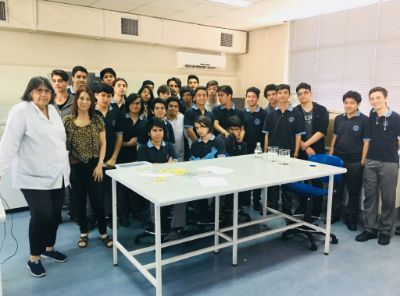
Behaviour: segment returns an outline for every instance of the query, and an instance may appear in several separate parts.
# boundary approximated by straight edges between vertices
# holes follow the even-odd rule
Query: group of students
[[[310,155],[326,153],[325,142],[329,121],[329,113],[325,107],[313,101],[313,95],[310,84],[301,83],[295,88],[300,104],[293,106],[290,102],[290,86],[269,84],[264,88],[264,96],[269,102],[265,109],[259,106],[260,90],[255,87],[247,88],[245,95],[246,109],[238,110],[232,101],[233,91],[229,85],[220,85],[214,79],[201,86],[196,75],[188,75],[187,86],[182,86],[181,80],[173,76],[157,89],[157,99],[153,96],[154,83],[146,79],[138,92],[127,95],[128,84],[124,78],[118,78],[113,68],[105,68],[100,73],[101,82],[92,92],[87,85],[88,71],[81,65],[72,69],[72,85],[68,86],[69,75],[63,70],[53,70],[50,81],[42,77],[33,77],[29,83],[21,100],[10,112],[0,147],[0,178],[4,175],[12,160],[16,158],[14,185],[22,190],[31,211],[31,218],[29,234],[31,255],[27,266],[33,276],[42,276],[46,274],[39,258],[45,256],[59,262],[67,261],[67,256],[53,249],[65,191],[71,182],[71,213],[77,220],[80,231],[78,246],[83,249],[88,246],[89,231],[86,205],[88,197],[101,240],[107,248],[114,244],[107,232],[107,216],[111,221],[111,180],[103,171],[115,168],[116,164],[138,161],[161,163],[228,157],[253,153],[258,145],[265,151],[272,146],[290,150],[290,156],[306,160]],[[344,113],[335,117],[334,134],[329,153],[343,159],[347,172],[341,182],[335,185],[333,204],[333,223],[342,218],[350,231],[357,230],[362,184],[365,189],[364,211],[365,230],[355,237],[358,242],[380,237],[377,242],[382,245],[390,244],[391,231],[395,225],[395,200],[399,164],[398,147],[400,136],[400,116],[387,106],[387,89],[376,87],[369,91],[369,99],[372,109],[368,117],[360,112],[361,95],[354,90],[343,94]],[[174,205],[171,222],[166,220],[171,208],[163,209],[162,226],[170,232],[166,239],[180,238],[187,221],[187,208],[191,207],[197,219],[209,220],[209,201],[205,201]],[[148,218],[150,226],[154,210],[142,198],[122,185],[117,185],[118,219],[120,225],[128,228],[130,212],[149,210]],[[298,207],[293,210],[293,198],[280,186],[268,187],[268,206],[289,214],[305,212],[304,199],[300,198]],[[261,189],[239,193],[240,206],[253,206],[255,211],[261,211]],[[322,209],[322,199],[315,199],[312,206],[313,216],[320,216]],[[343,190],[346,185],[348,192],[347,206],[343,205]],[[230,198],[225,198],[225,206],[229,209]],[[318,181],[312,180],[314,186],[322,186]],[[383,202],[378,215],[379,200]]]

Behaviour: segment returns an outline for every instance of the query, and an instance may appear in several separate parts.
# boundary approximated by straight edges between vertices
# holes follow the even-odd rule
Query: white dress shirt
[[[3,177],[11,163],[12,179],[13,187],[27,189],[39,189],[43,190],[58,189],[62,187],[64,181],[64,186],[68,186],[70,169],[68,155],[66,148],[66,134],[62,120],[53,105],[48,105],[48,119],[33,102],[28,102],[24,101],[15,105],[9,112],[5,130],[0,143],[0,177]]]
[[[183,114],[179,112],[177,116],[174,120],[170,120],[167,118],[168,121],[171,125],[173,129],[175,140],[175,148],[178,160],[179,161],[184,161],[184,116]]]

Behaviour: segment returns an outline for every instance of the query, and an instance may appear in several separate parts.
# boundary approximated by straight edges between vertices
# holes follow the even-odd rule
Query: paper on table
[[[141,174],[140,175],[140,176],[147,177],[168,177],[173,176],[173,174],[169,174],[157,173],[143,173]]]
[[[200,168],[197,170],[206,171],[217,174],[221,175],[229,173],[234,171],[235,170],[216,166],[215,166],[205,166],[207,167]]]
[[[229,184],[224,178],[220,177],[197,177],[198,180],[202,186],[207,187],[219,187],[228,186]]]

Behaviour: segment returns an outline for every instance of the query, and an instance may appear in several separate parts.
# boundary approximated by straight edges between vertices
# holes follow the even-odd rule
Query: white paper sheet
[[[226,168],[215,166],[205,166],[207,167],[200,168],[197,170],[204,171],[205,171],[213,173],[220,175],[222,175],[233,172],[235,170]]]
[[[220,177],[197,177],[198,180],[202,186],[207,187],[218,187],[229,186],[229,184],[224,178]]]

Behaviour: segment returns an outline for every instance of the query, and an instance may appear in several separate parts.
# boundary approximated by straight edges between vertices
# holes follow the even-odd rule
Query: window
[[[315,100],[325,106],[330,110],[342,112],[342,95],[349,90],[359,91],[363,98],[360,108],[364,113],[369,114],[368,91],[374,86],[384,86],[389,92],[388,106],[400,113],[400,17],[400,1],[391,1],[354,9],[300,20],[292,21],[290,31],[289,78],[290,83],[294,89],[301,82],[308,82],[312,87]]]

